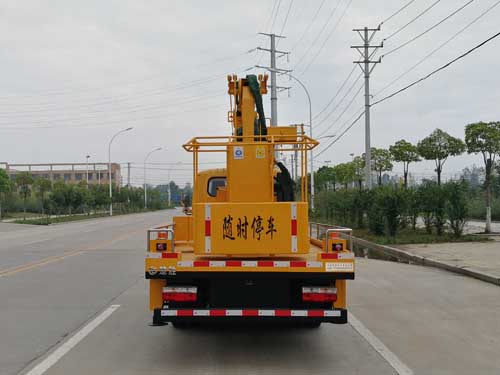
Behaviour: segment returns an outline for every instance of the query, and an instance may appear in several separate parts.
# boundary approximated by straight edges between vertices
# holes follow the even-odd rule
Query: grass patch
[[[52,224],[84,220],[109,216],[108,214],[104,213],[98,213],[100,214],[82,215],[78,215],[64,216],[29,219],[24,220],[22,219],[16,220],[13,222],[19,224],[42,225],[48,225]],[[117,216],[121,214],[116,214]]]
[[[382,245],[393,245],[416,244],[448,243],[451,242],[481,242],[490,241],[490,239],[483,236],[471,234],[465,234],[460,237],[456,237],[450,233],[446,233],[440,236],[434,233],[429,234],[424,230],[418,230],[414,231],[410,230],[399,230],[396,237],[384,236],[378,236],[371,233],[366,229],[353,229],[353,236],[373,242]]]
[[[21,219],[24,217],[24,213],[22,212],[7,212],[9,213],[4,213],[3,216],[4,219],[12,219],[16,218],[17,219]],[[40,213],[32,212],[26,212],[26,218],[30,218],[39,217],[42,215]]]

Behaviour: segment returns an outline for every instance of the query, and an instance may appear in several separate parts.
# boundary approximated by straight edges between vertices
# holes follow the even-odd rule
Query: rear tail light
[[[333,287],[302,287],[302,300],[305,302],[333,302],[337,300],[337,289]]]
[[[197,287],[185,286],[172,286],[170,287],[164,287],[162,295],[164,301],[187,302],[195,302],[197,299]]]

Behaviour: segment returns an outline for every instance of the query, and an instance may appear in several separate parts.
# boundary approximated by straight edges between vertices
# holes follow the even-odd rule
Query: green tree
[[[354,173],[353,166],[348,163],[340,163],[342,164],[338,164],[334,167],[333,167],[335,175],[337,179],[338,183],[343,184],[346,189],[348,188],[348,184],[353,181],[354,177]]]
[[[408,176],[409,164],[413,162],[417,162],[421,160],[418,153],[417,147],[409,142],[404,140],[400,140],[393,144],[389,149],[394,161],[403,163],[404,173],[404,184],[405,190],[408,186]]]
[[[19,193],[23,200],[23,220],[27,219],[26,218],[26,204],[27,198],[31,196],[31,185],[33,184],[34,180],[32,176],[29,172],[21,172],[16,175],[15,183],[16,183]]]
[[[354,180],[358,185],[359,190],[363,189],[362,188],[362,184],[365,176],[364,171],[365,165],[365,161],[363,157],[361,156],[355,156],[351,163],[353,170],[353,178]]]
[[[496,157],[500,152],[500,122],[491,122],[487,123],[481,122],[466,125],[465,134],[465,141],[468,153],[480,153],[482,154],[485,167],[485,193],[486,215],[485,233],[491,233],[491,213],[492,193],[491,189],[492,185],[492,173]]]
[[[449,223],[455,237],[461,237],[467,219],[468,213],[467,201],[468,201],[465,184],[462,182],[449,182],[443,186],[445,186],[447,198],[445,208]]]
[[[372,169],[377,172],[378,184],[380,187],[382,184],[382,173],[386,171],[391,171],[393,167],[392,160],[392,156],[389,150],[376,148],[371,148],[371,155]]]
[[[315,184],[319,192],[320,191],[328,191],[332,186],[335,192],[335,188],[336,180],[335,171],[333,167],[325,166],[321,166],[315,174]]]
[[[5,194],[9,192],[11,188],[11,185],[10,180],[8,175],[4,169],[0,169],[0,221],[2,218],[3,213],[2,208],[2,204],[5,198]]]
[[[41,205],[42,217],[45,213],[46,195],[51,190],[52,184],[50,180],[43,178],[36,178],[33,183],[33,187],[36,194],[40,200],[41,201]]]
[[[437,181],[438,185],[441,185],[441,174],[444,165],[449,156],[456,156],[462,154],[465,150],[465,145],[463,141],[448,134],[440,129],[436,129],[427,137],[421,140],[417,146],[418,152],[425,160],[434,160],[436,165]]]

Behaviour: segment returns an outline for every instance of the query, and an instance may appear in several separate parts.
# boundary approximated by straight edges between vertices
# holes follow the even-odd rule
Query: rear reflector
[[[164,287],[163,290],[162,297],[164,301],[187,302],[195,302],[197,299],[197,287],[193,287],[185,286],[180,287],[174,286],[176,287]]]
[[[302,298],[304,302],[335,302],[337,299],[337,289],[333,287],[302,287]]]
[[[166,252],[162,253],[162,258],[178,258],[178,253],[169,252]]]

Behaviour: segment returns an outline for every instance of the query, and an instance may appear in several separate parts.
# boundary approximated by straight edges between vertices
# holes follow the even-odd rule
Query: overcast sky
[[[107,143],[114,133],[131,125],[135,128],[114,140],[112,151],[113,162],[133,162],[132,183],[142,183],[142,163],[146,154],[155,147],[167,149],[151,155],[148,173],[150,183],[156,184],[167,181],[169,163],[188,163],[192,156],[182,150],[181,144],[193,136],[229,134],[226,73],[242,73],[256,64],[268,65],[268,54],[251,50],[258,46],[268,47],[269,40],[257,32],[279,32],[288,37],[279,42],[278,49],[292,53],[278,60],[280,67],[290,69],[306,84],[311,94],[314,115],[323,110],[351,71],[357,54],[349,45],[362,43],[352,28],[377,26],[408,1],[338,0],[170,1],[76,1],[72,0],[2,1],[0,5],[0,64],[1,68],[0,103],[0,162],[19,163],[54,162],[84,162],[87,154],[95,161],[107,161]],[[472,122],[499,120],[499,38],[424,82],[393,98],[372,108],[372,146],[387,147],[400,139],[416,142],[438,127],[462,139],[465,125]],[[384,57],[373,73],[371,85],[375,101],[423,76],[498,32],[499,5],[382,93],[378,92],[498,1],[475,0],[456,15],[409,45]],[[378,56],[386,53],[432,26],[464,4],[469,0],[416,0],[399,14],[384,23],[374,42],[387,38]],[[353,98],[362,80],[341,100],[361,72],[358,67],[337,97],[313,122],[315,134],[338,134],[363,107],[363,91]],[[302,88],[281,75],[279,85],[292,87],[290,94],[280,93],[278,103],[279,124],[308,122],[308,106]],[[364,123],[362,118],[342,139],[318,157],[317,168],[326,160],[336,163],[348,161],[351,153],[362,154],[364,147]],[[466,166],[481,163],[479,155],[452,158],[445,167],[445,174],[454,173]],[[170,176],[182,185],[190,179],[189,164],[174,164]],[[421,176],[433,174],[434,164],[427,162],[415,165],[412,170]],[[423,16],[397,31],[430,6]],[[266,115],[270,115],[268,95],[265,99]],[[213,155],[206,162],[218,161]],[[324,149],[327,138],[317,150]],[[397,164],[394,172],[402,171]],[[353,97],[352,105],[345,110]]]

